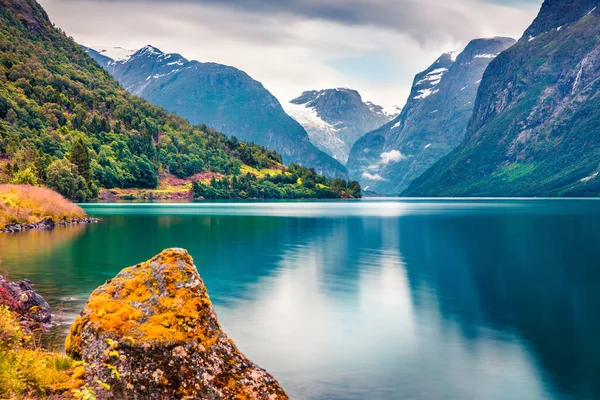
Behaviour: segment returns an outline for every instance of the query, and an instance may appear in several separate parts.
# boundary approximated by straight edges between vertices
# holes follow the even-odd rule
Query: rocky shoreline
[[[41,295],[34,290],[32,282],[26,279],[14,282],[8,280],[0,274],[0,305],[5,305],[11,310],[19,314],[22,318],[21,323],[23,327],[29,331],[39,328],[46,329],[51,326],[51,308]]]
[[[165,250],[149,260],[123,270],[92,293],[83,310],[71,327],[65,342],[66,356],[38,349],[25,339],[34,332],[45,333],[44,328],[52,324],[50,306],[34,289],[30,280],[11,282],[0,276],[0,306],[6,306],[11,313],[0,307],[0,318],[13,319],[12,325],[7,321],[0,321],[0,337],[16,337],[14,346],[4,350],[4,357],[26,358],[27,363],[15,367],[18,372],[27,370],[31,362],[46,366],[43,374],[55,374],[38,387],[38,395],[29,398],[51,398],[58,399],[77,398],[151,400],[171,399],[260,400],[289,400],[288,396],[277,380],[265,370],[247,358],[221,328],[206,288],[189,253],[183,249],[172,248]],[[36,392],[25,373],[22,386]],[[24,389],[12,394],[25,393]],[[0,347],[0,362],[3,355]],[[64,366],[57,370],[59,364]]]
[[[16,233],[36,229],[40,229],[49,230],[53,229],[57,226],[61,227],[75,225],[98,223],[100,219],[89,217],[80,218],[62,219],[57,222],[52,217],[47,217],[36,223],[17,223],[7,224],[4,229],[0,229],[0,233]]]

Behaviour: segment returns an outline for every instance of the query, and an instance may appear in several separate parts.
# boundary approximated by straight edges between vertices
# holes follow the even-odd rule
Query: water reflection
[[[64,306],[74,314],[93,289],[125,267],[146,259],[169,246],[189,248],[207,285],[224,328],[246,354],[277,376],[295,399],[385,399],[394,398],[527,399],[600,398],[600,382],[595,373],[600,367],[600,320],[596,311],[600,305],[600,253],[595,250],[600,237],[600,201],[426,201],[377,201],[334,203],[299,203],[104,205],[88,206],[89,212],[104,218],[103,223],[84,228],[65,241],[56,239],[56,245],[40,245],[38,239],[16,239],[0,235],[0,257],[13,278],[30,277],[55,305],[68,295],[82,299]]]
[[[410,289],[407,267],[398,248],[402,233],[401,220],[351,221],[342,229],[335,223],[327,235],[287,252],[279,264],[277,273],[249,286],[250,297],[230,300],[229,307],[219,308],[220,317],[228,331],[244,351],[255,356],[257,361],[275,371],[293,397],[314,399],[465,398],[506,398],[508,387],[515,398],[533,399],[546,397],[533,361],[516,335],[499,337],[490,329],[483,329],[477,341],[465,337],[459,321],[446,319],[434,286],[426,284]],[[343,263],[349,253],[355,263]]]

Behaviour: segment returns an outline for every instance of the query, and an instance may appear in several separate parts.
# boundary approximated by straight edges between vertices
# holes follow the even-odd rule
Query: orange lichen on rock
[[[71,332],[66,341],[67,352],[75,358],[81,358],[86,364],[86,379],[89,386],[95,386],[97,398],[137,398],[141,399],[178,398],[251,399],[287,399],[287,395],[273,377],[245,357],[221,329],[205,287],[189,254],[183,249],[168,249],[148,261],[126,269],[93,292],[86,306],[71,328]]]

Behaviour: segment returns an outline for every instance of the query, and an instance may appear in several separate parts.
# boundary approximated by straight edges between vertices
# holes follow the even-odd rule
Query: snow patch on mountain
[[[418,85],[426,83],[430,83],[432,86],[436,86],[441,80],[445,74],[448,70],[447,68],[438,68],[426,74],[425,78],[424,78],[417,82],[417,86]]]
[[[430,88],[428,89],[424,89],[419,91],[418,94],[413,98],[419,100],[424,99],[438,92],[440,90],[433,90]]]
[[[94,50],[103,56],[107,57],[114,61],[126,61],[131,58],[132,55],[136,53],[136,51],[127,49],[120,47],[89,47]]]
[[[329,124],[321,119],[318,115],[317,111],[313,107],[309,107],[305,104],[301,105],[292,103],[286,103],[284,106],[284,110],[293,118],[306,128],[307,127],[321,129],[334,132],[338,132],[334,125]]]

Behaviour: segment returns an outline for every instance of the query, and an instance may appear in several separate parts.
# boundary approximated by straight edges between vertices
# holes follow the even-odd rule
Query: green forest
[[[221,179],[212,178],[209,184],[198,182],[193,182],[193,197],[199,199],[253,199],[304,199],[319,198],[323,199],[348,198],[361,198],[361,188],[357,181],[348,182],[339,178],[331,180],[317,174],[314,169],[302,167],[293,163],[288,169],[286,173],[262,178],[250,173],[244,175]]]
[[[73,200],[84,201],[96,198],[99,188],[157,188],[162,172],[186,179],[201,172],[212,172],[233,181],[233,177],[240,176],[239,182],[249,177],[240,175],[243,164],[259,169],[282,165],[281,156],[262,147],[237,141],[205,126],[193,126],[185,120],[128,93],[70,38],[52,26],[43,10],[27,0],[0,7],[0,183],[32,184],[46,186]],[[307,192],[319,196],[320,190],[306,188]],[[326,179],[318,176],[314,181]],[[281,183],[270,182],[279,187]]]

